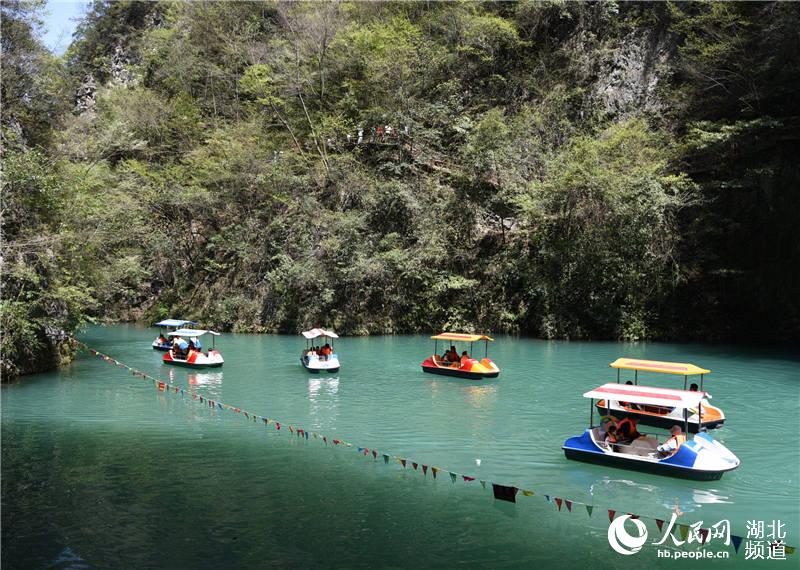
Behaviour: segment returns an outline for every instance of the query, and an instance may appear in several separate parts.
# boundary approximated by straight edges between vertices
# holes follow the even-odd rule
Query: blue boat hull
[[[567,459],[609,466],[616,468],[646,472],[666,476],[686,479],[711,481],[720,479],[725,472],[733,469],[716,470],[700,469],[694,468],[696,453],[690,449],[690,445],[684,445],[673,455],[656,462],[616,453],[607,453],[596,445],[588,430],[580,436],[573,437],[566,440],[562,448]]]

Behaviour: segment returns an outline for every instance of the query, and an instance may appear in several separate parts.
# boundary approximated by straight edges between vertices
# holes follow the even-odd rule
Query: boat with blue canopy
[[[334,340],[339,338],[335,332],[326,330],[321,328],[315,328],[301,333],[306,340],[306,347],[300,356],[300,360],[302,364],[308,371],[316,373],[321,371],[333,373],[338,372],[340,368],[340,364],[338,355],[334,350]],[[316,346],[311,341],[320,337],[324,342],[324,346]],[[330,343],[325,340],[330,338]]]
[[[167,334],[172,331],[177,330],[187,325],[194,325],[198,323],[189,320],[171,319],[166,319],[152,325],[155,327],[166,329],[166,332],[160,332],[158,337],[153,341],[152,346],[153,350],[159,350],[166,351],[172,349],[172,341],[168,338]]]
[[[699,480],[719,480],[724,473],[739,468],[740,460],[720,442],[704,432],[696,434],[690,442],[685,434],[688,430],[688,409],[698,407],[703,397],[702,393],[690,391],[608,383],[582,395],[591,401],[589,426],[582,435],[567,439],[562,447],[567,459],[587,462],[675,477]],[[679,423],[672,425],[672,433],[662,445],[655,435],[640,433],[635,429],[635,439],[626,440],[608,437],[617,430],[611,428],[608,421],[594,426],[595,400],[613,398],[639,405],[670,407],[683,410],[683,429]]]
[[[221,367],[224,362],[222,355],[215,348],[215,338],[221,334],[212,330],[190,329],[178,329],[167,334],[172,340],[172,347],[164,354],[163,363],[194,368],[202,368]],[[211,335],[213,347],[204,353],[199,338],[207,334]]]
[[[686,363],[657,361],[629,358],[619,358],[609,365],[617,371],[617,384],[621,383],[621,370],[634,371],[632,379],[627,381],[625,385],[639,385],[640,372],[682,376],[684,380],[683,390],[687,390],[690,377],[699,376],[699,385],[692,382],[690,390],[703,395],[698,405],[689,409],[688,432],[692,433],[721,427],[727,419],[722,409],[710,403],[711,395],[703,390],[705,375],[710,374],[710,370]],[[644,425],[665,428],[669,428],[677,422],[683,422],[683,410],[670,406],[665,407],[648,405],[638,405],[615,397],[597,401],[597,408],[621,418],[629,417]]]

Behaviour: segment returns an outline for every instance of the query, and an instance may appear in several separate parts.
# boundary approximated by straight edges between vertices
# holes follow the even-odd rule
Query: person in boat
[[[656,448],[661,457],[668,457],[677,452],[681,445],[687,441],[686,435],[682,433],[681,427],[675,424],[671,429],[671,437],[667,439],[664,443],[660,445]]]
[[[460,365],[463,366],[470,360],[469,356],[467,350],[463,351],[460,360]]]
[[[451,345],[450,350],[446,353],[447,357],[446,358],[447,362],[452,363],[458,363],[460,360],[456,349],[454,345]]]
[[[180,346],[184,341],[180,336],[176,336],[173,340],[172,349],[173,357],[178,358],[182,358],[182,352]]]
[[[321,351],[322,359],[326,360],[327,361],[332,353],[332,349],[328,343],[327,343],[322,347]]]
[[[167,339],[164,335],[163,333],[160,333],[158,338],[157,340],[158,344],[162,345],[167,344],[168,340]]]
[[[607,426],[605,431],[604,442],[607,444],[612,445],[618,443],[617,432],[617,428],[615,424],[611,424]]]
[[[642,408],[638,405],[627,402],[620,401],[619,404],[621,407],[625,407],[629,408],[633,410],[641,410]],[[630,381],[626,381],[626,385],[633,385],[633,382],[629,380]]]
[[[700,389],[696,383],[692,383],[689,389],[689,391],[696,392]]]
[[[626,445],[630,444],[641,436],[637,429],[635,421],[630,418],[623,418],[616,426],[616,437],[619,443]]]

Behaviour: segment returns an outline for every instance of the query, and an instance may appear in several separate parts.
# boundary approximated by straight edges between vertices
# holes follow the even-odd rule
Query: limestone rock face
[[[93,74],[87,74],[83,82],[79,87],[76,93],[76,101],[75,112],[78,114],[83,114],[89,112],[94,112],[96,104],[96,93],[97,89]]]
[[[132,86],[135,82],[135,77],[128,67],[131,63],[130,59],[121,45],[117,45],[111,59],[111,66],[110,70],[111,78],[111,82],[118,85],[127,86]]]
[[[605,113],[613,117],[623,118],[638,112],[655,112],[663,109],[664,103],[659,99],[658,89],[664,75],[673,49],[667,36],[651,32],[629,34],[619,45],[600,65],[599,71],[592,95],[593,102],[599,105]]]

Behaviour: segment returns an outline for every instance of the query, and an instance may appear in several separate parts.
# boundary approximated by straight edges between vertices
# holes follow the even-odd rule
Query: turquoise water
[[[212,411],[190,398],[160,393],[150,383],[85,354],[63,371],[30,377],[2,389],[3,568],[50,568],[391,567],[529,567],[534,564],[603,568],[680,567],[675,561],[658,558],[653,546],[627,558],[613,552],[607,543],[608,509],[668,519],[677,499],[685,523],[730,519],[733,534],[746,536],[746,520],[784,521],[788,544],[800,545],[800,446],[797,439],[800,416],[800,358],[798,354],[694,345],[551,342],[500,336],[489,351],[503,371],[498,379],[476,382],[422,374],[419,364],[432,350],[432,342],[421,336],[346,338],[336,344],[343,368],[335,377],[312,376],[299,365],[300,337],[224,335],[216,343],[227,361],[221,370],[195,371],[161,365],[161,354],[148,348],[154,331],[133,326],[93,327],[80,337],[87,344],[149,374],[167,379],[186,390],[357,445],[483,479],[535,491],[536,497],[517,496],[517,505],[497,501],[476,482],[453,484],[444,472],[435,480],[394,463],[373,462],[352,449],[324,446],[321,441],[299,439],[227,411]],[[620,356],[686,361],[712,369],[706,386],[729,420],[715,435],[742,459],[742,467],[715,482],[692,482],[566,461],[560,448],[565,438],[582,432],[588,420],[588,403],[579,394],[615,377],[608,363]],[[546,493],[597,506],[591,519],[581,505],[560,513],[540,496]],[[760,567],[758,562],[744,560],[744,545],[736,558],[722,561],[683,561],[687,565]],[[765,562],[763,567],[797,567],[797,553],[787,562]],[[658,385],[678,387],[679,380],[644,376]],[[651,538],[661,536],[648,520]]]

